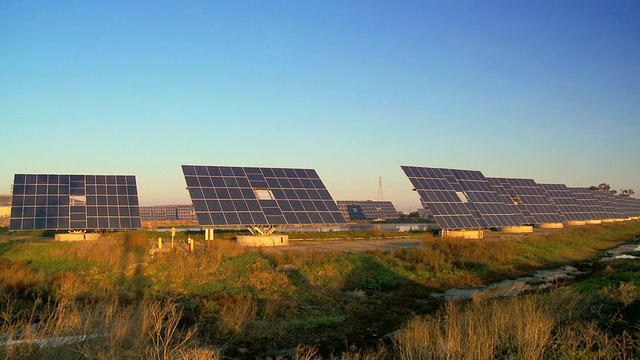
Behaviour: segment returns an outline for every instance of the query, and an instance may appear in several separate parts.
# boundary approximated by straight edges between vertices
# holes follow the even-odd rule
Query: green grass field
[[[71,359],[100,358],[203,358],[236,357],[379,359],[457,358],[548,359],[632,358],[638,355],[638,328],[640,267],[631,261],[619,261],[604,265],[594,265],[593,274],[570,286],[542,294],[533,294],[508,300],[477,300],[444,304],[429,294],[456,286],[480,286],[498,280],[525,275],[536,269],[597,259],[603,251],[628,241],[640,232],[638,221],[552,231],[543,235],[509,236],[496,234],[483,240],[439,239],[425,233],[415,235],[423,241],[419,248],[386,252],[352,253],[324,252],[309,250],[270,252],[238,247],[228,234],[214,241],[210,249],[188,254],[176,251],[150,256],[149,251],[159,237],[169,238],[168,234],[145,231],[109,234],[94,242],[63,243],[35,234],[2,235],[0,248],[0,344],[10,340],[26,340],[21,344],[0,346],[0,357]],[[39,338],[84,335],[97,335],[89,339],[52,348],[41,348],[28,341]],[[329,234],[347,239],[392,236],[380,232],[368,234]],[[287,271],[276,271],[281,265],[290,265]]]

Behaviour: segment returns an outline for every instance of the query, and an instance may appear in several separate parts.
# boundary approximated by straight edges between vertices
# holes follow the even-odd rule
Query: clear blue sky
[[[399,165],[457,168],[483,171],[486,176],[519,177],[583,187],[607,181],[614,189],[631,188],[640,193],[640,1],[429,1],[48,1],[6,0],[0,3],[0,193],[8,193],[14,173],[136,174],[141,204],[189,203],[180,164],[192,164],[315,168],[336,200],[376,199],[379,175],[383,178],[385,198],[404,211],[419,208],[419,200]]]

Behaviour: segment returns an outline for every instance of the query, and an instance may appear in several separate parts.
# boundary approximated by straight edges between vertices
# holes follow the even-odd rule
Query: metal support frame
[[[247,226],[247,229],[255,236],[268,236],[272,234],[276,230],[277,226],[278,225],[267,225],[263,226],[253,225],[251,226]]]

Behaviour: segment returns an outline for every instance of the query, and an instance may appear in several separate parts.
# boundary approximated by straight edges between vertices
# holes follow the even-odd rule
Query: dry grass
[[[223,333],[232,333],[239,334],[247,323],[254,320],[256,316],[258,308],[256,301],[251,297],[241,297],[232,302],[227,303],[224,305],[219,313],[219,320],[217,326],[219,331]]]
[[[172,302],[163,303],[153,300],[146,300],[137,306],[124,307],[115,301],[84,305],[62,301],[55,302],[49,305],[42,312],[34,307],[28,318],[18,319],[11,313],[14,299],[4,297],[2,306],[5,310],[0,313],[2,321],[0,332],[8,343],[0,347],[0,359],[34,359],[38,358],[57,359],[114,359],[123,358],[146,359],[217,359],[218,355],[214,350],[199,346],[196,340],[196,328],[183,328],[179,323],[182,313],[181,308]],[[45,314],[45,318],[36,318],[37,313]]]
[[[625,331],[621,334],[615,336],[604,331],[595,324],[587,321],[578,321],[564,324],[557,329],[550,349],[548,353],[548,358],[554,358],[571,360],[578,359],[637,359],[640,355],[640,341],[639,339],[640,331],[636,330],[635,335],[629,332]]]
[[[215,276],[223,260],[244,254],[246,250],[233,241],[223,240],[212,242],[209,249],[192,253],[187,255],[179,251],[172,251],[161,254],[153,261],[153,269],[157,270],[157,274],[163,274],[169,280],[177,282],[181,282],[188,279],[195,280],[211,281]]]
[[[452,302],[446,304],[445,308],[433,316],[415,318],[408,323],[404,330],[395,340],[396,351],[401,359],[487,359],[500,358],[537,359],[541,358],[548,344],[554,324],[553,319],[533,297],[507,299],[500,301],[490,301],[483,299],[477,299],[467,304]]]
[[[394,356],[400,359],[637,359],[640,355],[640,324],[616,331],[598,324],[593,317],[603,311],[603,307],[618,304],[623,308],[639,301],[637,289],[633,284],[621,283],[617,286],[610,286],[597,293],[581,294],[569,289],[543,295],[532,295],[502,299],[475,298],[467,302],[449,302],[435,314],[426,317],[416,316],[407,323],[394,339]],[[613,316],[621,316],[614,311]]]
[[[28,262],[24,260],[19,260],[13,262],[0,258],[0,289],[2,293],[9,290],[15,293],[21,294],[37,287],[38,285],[43,283],[45,279],[44,273],[37,271],[30,267]]]

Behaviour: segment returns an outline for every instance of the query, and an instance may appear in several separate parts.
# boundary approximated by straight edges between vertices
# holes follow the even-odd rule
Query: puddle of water
[[[476,296],[486,296],[490,297],[513,296],[517,295],[525,291],[545,289],[555,285],[562,280],[572,280],[575,276],[585,273],[578,270],[572,266],[568,265],[560,268],[549,270],[540,270],[532,275],[515,279],[496,282],[480,288],[469,288],[455,287],[443,293],[434,293],[432,296],[446,301],[470,299]],[[606,256],[598,261],[608,261],[616,259],[638,259],[638,256],[630,255],[629,253],[640,251],[640,245],[632,243],[623,245],[607,251]]]
[[[470,299],[476,296],[487,296],[490,298],[508,296],[515,296],[525,291],[545,289],[556,284],[558,281],[571,279],[582,272],[571,266],[564,266],[560,268],[551,270],[542,270],[538,271],[531,276],[522,277],[515,279],[505,280],[491,284],[481,288],[467,288],[455,287],[443,293],[434,293],[432,296],[446,301]]]
[[[548,270],[540,270],[531,275],[509,280],[505,280],[487,285],[479,288],[463,287],[455,287],[450,289],[443,293],[432,293],[431,296],[445,301],[470,299],[476,296],[487,296],[491,298],[495,297],[514,296],[526,291],[537,290],[543,290],[552,287],[557,286],[559,282],[570,280],[581,274],[585,273],[570,265],[565,265],[559,268]],[[639,257],[628,254],[633,252],[640,251],[640,245],[632,243],[619,246],[606,252],[606,256],[598,261],[604,261],[616,259],[638,259]]]
[[[613,258],[617,259],[636,259],[639,257],[631,255],[624,254],[622,255],[618,255]]]
[[[96,338],[100,336],[96,334],[91,334],[89,335],[67,336],[58,337],[44,338],[21,340],[13,340],[9,339],[3,342],[0,342],[0,346],[12,346],[24,344],[30,344],[35,345],[42,348],[51,348],[74,344],[80,342]]]
[[[640,245],[636,244],[625,244],[615,248],[607,251],[607,255],[598,261],[609,261],[619,259],[638,259],[638,255],[637,257],[628,253],[636,252],[640,252]]]

